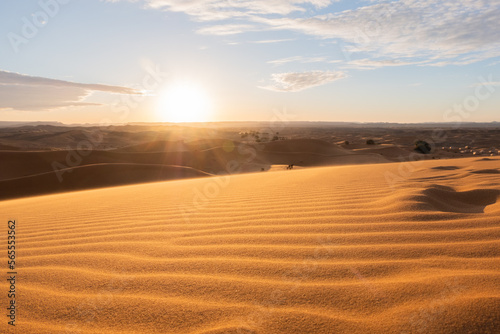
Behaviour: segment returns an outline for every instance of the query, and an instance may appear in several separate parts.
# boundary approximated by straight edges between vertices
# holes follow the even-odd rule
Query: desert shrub
[[[366,141],[366,144],[369,145],[375,145],[375,141],[371,139],[370,139]]]
[[[351,143],[349,141],[345,141],[344,143],[345,145],[349,145]]]
[[[415,151],[419,152],[423,154],[430,154],[432,149],[430,144],[425,141],[421,140],[419,140],[415,142]]]

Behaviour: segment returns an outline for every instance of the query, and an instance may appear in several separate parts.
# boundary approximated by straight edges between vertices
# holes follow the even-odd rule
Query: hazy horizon
[[[136,122],[114,123],[68,123],[52,120],[54,121],[0,121],[0,127],[13,126],[36,125],[49,125],[75,127],[82,126],[91,127],[114,126],[132,126],[171,125],[180,126],[201,125],[222,125],[226,124],[233,125],[242,125],[240,126],[250,125],[263,126],[270,123],[269,121],[218,121],[196,122]],[[430,122],[412,123],[390,122],[376,122],[322,121],[287,121],[282,125],[288,127],[296,125],[303,127],[308,125],[315,126],[363,126],[367,127],[374,126],[384,126],[382,125],[393,126],[410,127],[443,126],[457,128],[467,128],[475,125],[480,126],[490,126],[497,127],[500,122],[496,121],[486,122],[464,122],[460,123],[448,122]]]

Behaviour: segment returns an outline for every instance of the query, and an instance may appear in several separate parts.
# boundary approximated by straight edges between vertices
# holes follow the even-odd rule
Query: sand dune
[[[139,183],[154,182],[176,179],[203,177],[212,175],[189,167],[179,166],[136,164],[117,163],[115,164],[103,164],[87,165],[21,177],[4,180],[0,180],[0,188],[5,190],[0,192],[0,200],[46,194],[123,185]]]
[[[280,153],[282,152],[265,153],[265,152],[261,154],[266,161],[273,165],[279,164],[283,164],[287,165],[292,164],[300,166],[329,166],[364,164],[385,163],[390,161],[377,154],[359,154],[333,155],[331,156],[318,154],[300,153]]]
[[[185,143],[181,141],[165,141],[161,140],[130,146],[115,150],[61,151],[0,151],[0,199],[82,189],[95,188],[179,178],[192,177],[209,174],[232,174],[270,170],[271,166],[280,164],[306,166],[343,165],[389,162],[379,154],[369,153],[354,153],[320,140],[301,139],[277,142],[254,146],[224,139],[208,139]],[[142,172],[140,166],[149,166],[159,171]],[[177,166],[186,168],[165,168],[157,166]],[[111,178],[106,178],[106,173],[112,169]],[[76,173],[65,172],[77,169]],[[64,176],[62,182],[58,174]],[[69,181],[65,176],[70,175]]]
[[[219,147],[235,147],[241,144],[240,142],[236,141],[234,141],[222,138],[212,138],[210,139],[200,139],[192,141],[187,142],[186,145],[192,150],[204,150],[211,149]]]
[[[140,152],[138,153],[145,152],[178,152],[187,151],[188,149],[183,141],[172,141],[158,140],[160,141],[155,141],[134,145],[124,147],[113,150],[116,152]]]
[[[395,159],[402,157],[408,157],[409,153],[410,153],[408,149],[406,149],[392,145],[377,146],[369,145],[365,145],[361,148],[356,149],[353,151],[359,154],[362,153],[368,154],[366,153],[378,154],[386,158]],[[362,145],[357,145],[360,146]]]
[[[263,151],[270,152],[278,152],[285,153],[283,152],[296,153],[308,153],[326,155],[347,155],[353,153],[344,149],[337,145],[326,142],[321,140],[313,139],[293,139],[291,140],[270,142],[263,145]]]
[[[385,163],[390,161],[379,154],[370,152],[366,153],[364,152],[358,153],[347,150],[337,145],[320,140],[310,139],[293,139],[295,140],[277,141],[264,144],[259,152],[262,157],[272,165],[278,165],[283,164],[287,165],[292,164],[300,166],[314,166],[337,165],[368,164],[373,163]]]
[[[0,150],[11,151],[15,151],[22,150],[18,147],[8,145],[0,144]]]
[[[500,160],[457,159],[452,161],[427,161],[416,164],[387,164],[329,167],[162,182],[19,199],[0,202],[1,220],[18,219],[18,333],[190,333],[194,334],[259,333],[499,333],[500,316],[500,175],[489,171],[500,169]],[[8,331],[5,321],[0,324],[2,333]],[[1,281],[0,288],[6,291],[8,283]]]
[[[232,146],[230,150],[220,147],[200,151],[174,152],[163,151],[159,152],[129,152],[107,151],[32,151],[22,152],[0,151],[0,158],[2,162],[0,166],[0,180],[26,176],[54,171],[54,164],[56,164],[56,169],[98,164],[115,164],[119,163],[132,164],[149,164],[172,165],[189,167],[215,174],[226,170],[228,161],[237,161],[242,167],[252,157],[251,152],[247,152],[248,148],[240,150]],[[255,157],[252,162],[259,163],[259,158]]]

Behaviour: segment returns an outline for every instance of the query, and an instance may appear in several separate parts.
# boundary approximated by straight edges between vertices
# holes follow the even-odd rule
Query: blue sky
[[[73,123],[174,121],[183,119],[174,115],[190,113],[179,105],[198,99],[207,107],[184,119],[192,121],[270,120],[275,109],[286,110],[295,120],[379,122],[500,121],[500,1],[395,0],[391,1],[277,0],[246,1],[242,0],[120,0],[110,1],[88,0],[7,1],[0,2],[0,120],[35,120]],[[188,87],[181,97],[172,95],[172,87]],[[171,98],[178,104],[163,103]]]

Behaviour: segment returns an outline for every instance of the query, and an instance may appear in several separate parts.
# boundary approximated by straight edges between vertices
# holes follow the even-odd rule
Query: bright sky
[[[67,123],[186,121],[215,121],[272,120],[277,110],[286,111],[291,119],[299,121],[424,122],[500,121],[500,0],[470,0],[454,1],[432,0],[372,0],[358,1],[336,0],[114,0],[6,0],[0,3],[0,121],[61,121]]]

